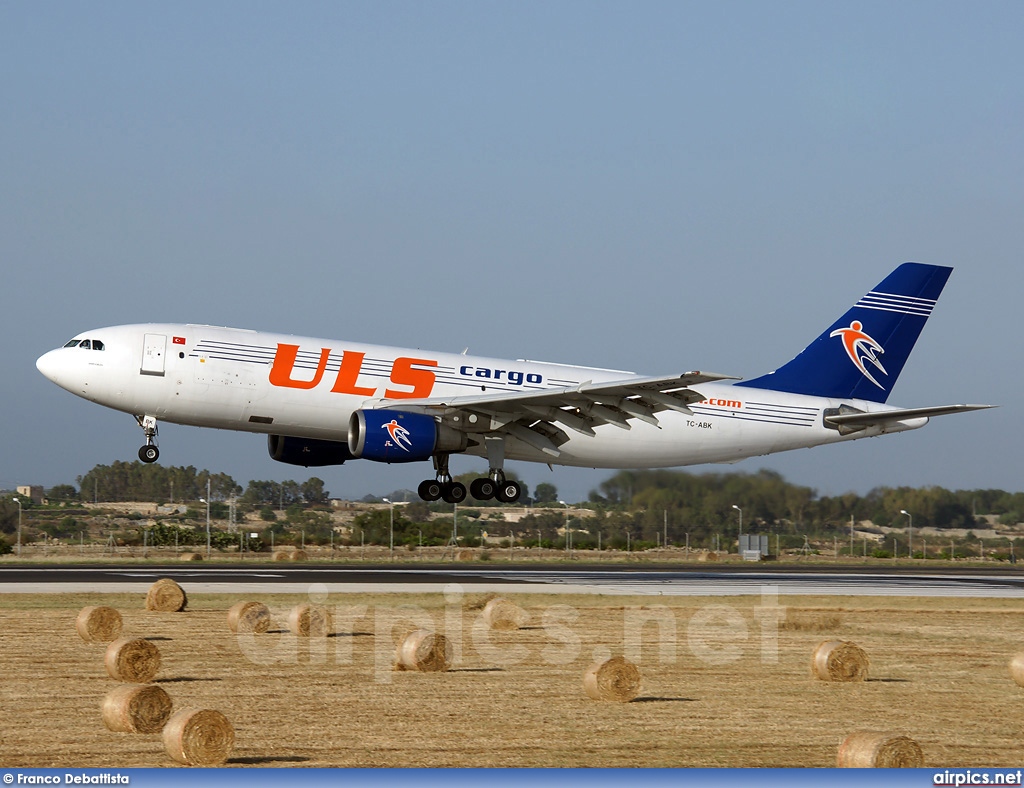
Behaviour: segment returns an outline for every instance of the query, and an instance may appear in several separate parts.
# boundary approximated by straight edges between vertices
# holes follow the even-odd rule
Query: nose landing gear
[[[135,417],[139,425],[143,429],[146,440],[146,444],[140,448],[138,454],[139,458],[142,462],[149,463],[155,462],[159,457],[159,450],[156,444],[156,436],[158,435],[157,418],[147,415],[136,415]]]

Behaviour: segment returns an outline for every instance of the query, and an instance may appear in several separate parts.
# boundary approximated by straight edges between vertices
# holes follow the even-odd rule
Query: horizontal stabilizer
[[[845,413],[825,416],[825,421],[836,426],[853,427],[864,427],[881,425],[889,422],[931,417],[991,408],[996,406],[977,404],[958,404],[954,405],[892,410],[869,413],[865,412]]]

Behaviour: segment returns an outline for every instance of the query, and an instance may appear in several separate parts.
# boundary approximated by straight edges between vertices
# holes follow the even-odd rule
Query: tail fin
[[[853,398],[882,403],[886,401],[953,268],[911,263],[903,263],[859,301],[793,360],[771,373],[735,385],[834,398]]]

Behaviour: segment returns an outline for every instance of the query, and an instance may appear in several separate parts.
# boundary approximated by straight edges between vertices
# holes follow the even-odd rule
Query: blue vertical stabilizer
[[[794,359],[772,373],[735,385],[841,399],[860,399],[882,403],[886,401],[953,268],[905,262],[859,301]]]

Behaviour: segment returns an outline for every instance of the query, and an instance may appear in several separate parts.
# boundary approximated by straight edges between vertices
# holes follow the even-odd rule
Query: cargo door
[[[144,375],[163,376],[165,371],[166,335],[146,333],[144,337],[144,345],[140,373]]]

